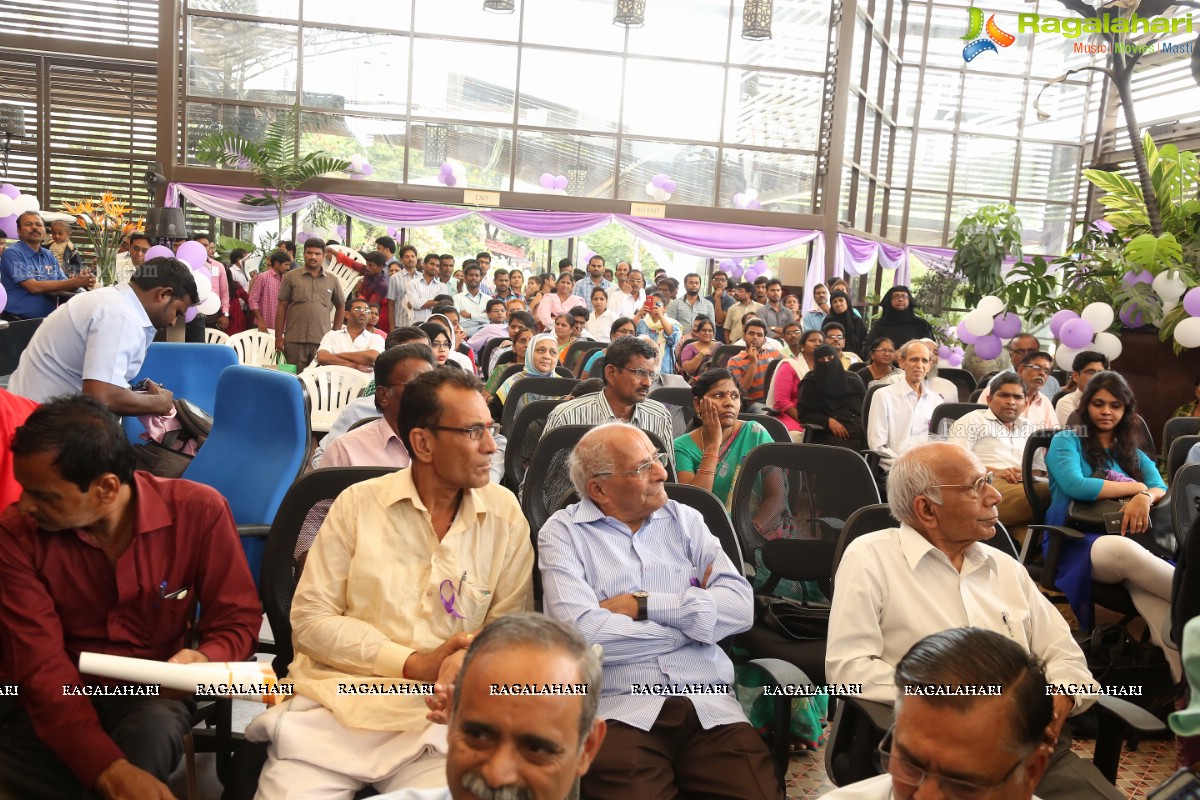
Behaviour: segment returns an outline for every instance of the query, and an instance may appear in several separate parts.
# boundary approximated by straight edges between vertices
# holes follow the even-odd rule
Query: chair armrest
[[[788,662],[779,659],[769,658],[761,658],[759,659],[751,659],[749,663],[759,667],[769,680],[772,686],[806,686],[813,684],[804,671]]]
[[[1084,534],[1077,530],[1063,526],[1035,524],[1028,526],[1027,541],[1030,541],[1034,532],[1045,532],[1049,537],[1040,583],[1043,588],[1052,591],[1058,591],[1054,581],[1056,575],[1062,545],[1065,539],[1073,539],[1080,540],[1084,538]]]
[[[1093,764],[1106,780],[1115,783],[1121,754],[1126,733],[1131,729],[1141,734],[1158,733],[1166,730],[1166,726],[1151,714],[1138,706],[1115,697],[1101,696],[1096,703],[1097,715],[1097,735],[1094,748]]]
[[[1112,696],[1103,695],[1098,698],[1095,708],[1101,718],[1108,717],[1125,725],[1141,733],[1155,733],[1166,732],[1167,727],[1162,721],[1146,710],[1128,701]]]
[[[239,536],[245,538],[267,538],[271,529],[271,525],[252,524],[237,525],[237,531]]]

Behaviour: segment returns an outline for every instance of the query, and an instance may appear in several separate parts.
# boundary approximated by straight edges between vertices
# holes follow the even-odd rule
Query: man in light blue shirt
[[[47,317],[54,311],[60,298],[71,294],[80,288],[89,288],[95,284],[95,278],[89,274],[68,278],[49,249],[40,247],[45,235],[44,222],[38,212],[24,212],[18,216],[17,222],[19,241],[5,249],[0,259],[0,282],[7,294],[7,302],[4,309],[6,319],[26,319]]]
[[[594,255],[589,259],[587,267],[588,279],[578,281],[573,291],[574,295],[581,297],[590,302],[591,294],[594,288],[603,288],[607,293],[611,288],[611,283],[603,277],[605,262],[603,256]]]
[[[164,330],[183,318],[187,309],[195,303],[198,293],[191,269],[172,257],[160,257],[144,262],[127,284],[103,288],[81,295],[51,314],[38,328],[22,355],[8,387],[12,393],[41,402],[59,395],[82,393],[95,397],[116,415],[168,414],[174,400],[171,392],[150,382],[144,391],[131,391],[129,381],[139,373],[147,350],[157,330]]]
[[[581,794],[592,800],[615,800],[633,797],[707,796],[742,800],[783,798],[765,744],[748,722],[734,692],[734,667],[717,642],[751,627],[753,614],[752,588],[726,555],[698,512],[666,498],[666,459],[639,428],[618,422],[600,425],[582,438],[570,458],[570,478],[582,501],[556,513],[538,533],[545,613],[574,627],[588,642],[604,647],[604,677],[599,716],[608,722],[608,733],[595,762],[583,781]]]

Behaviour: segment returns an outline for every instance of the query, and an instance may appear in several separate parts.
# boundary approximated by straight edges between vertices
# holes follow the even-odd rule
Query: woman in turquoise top
[[[1090,582],[1122,583],[1147,624],[1152,640],[1162,649],[1176,681],[1181,677],[1179,653],[1163,645],[1163,632],[1168,624],[1174,567],[1124,535],[1147,531],[1151,506],[1160,501],[1167,490],[1153,461],[1137,447],[1136,402],[1128,383],[1118,373],[1107,371],[1096,374],[1088,383],[1067,428],[1054,435],[1046,457],[1051,499],[1045,522],[1054,525],[1068,525],[1068,507],[1072,500],[1083,502],[1126,498],[1121,535],[1086,534],[1083,539],[1063,541],[1055,583],[1065,594],[1084,627],[1092,626]]]

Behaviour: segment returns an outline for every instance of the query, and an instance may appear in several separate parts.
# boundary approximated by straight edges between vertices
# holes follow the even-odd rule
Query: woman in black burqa
[[[915,313],[916,308],[910,291],[905,285],[895,285],[885,294],[880,304],[881,317],[874,322],[865,341],[872,342],[879,338],[886,338],[891,340],[897,350],[905,343],[913,339],[934,338],[929,322]]]

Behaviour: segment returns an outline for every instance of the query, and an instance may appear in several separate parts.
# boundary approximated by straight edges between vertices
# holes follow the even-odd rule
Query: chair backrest
[[[311,407],[311,427],[314,432],[328,432],[342,409],[360,395],[370,379],[370,374],[353,368],[337,365],[327,365],[308,368],[298,376],[309,396]]]
[[[982,404],[961,402],[959,403],[942,403],[935,407],[931,416],[930,429],[931,435],[943,436],[947,435],[952,423],[971,411],[982,409],[988,407]]]
[[[1059,401],[1066,396],[1074,391],[1073,389],[1067,389],[1065,388],[1054,394],[1054,395],[1051,399],[1051,406],[1056,407]]]
[[[534,399],[563,398],[569,394],[577,382],[574,378],[556,377],[528,376],[515,381],[504,401],[502,417],[502,430],[507,438],[510,430],[514,430],[517,411],[526,404],[520,401],[525,395],[533,395]]]
[[[326,266],[325,269],[336,277],[341,285],[345,297],[349,298],[357,284],[362,279],[362,275],[356,271],[336,261],[331,264]]]
[[[753,421],[759,424],[770,434],[773,441],[777,443],[788,443],[792,442],[790,432],[786,426],[776,417],[766,414],[740,413],[738,419],[749,421]]]
[[[867,378],[863,378],[861,374],[869,369],[869,362],[863,361],[850,365],[848,372],[858,374],[864,383],[869,382],[870,378],[869,373]]]
[[[1174,486],[1174,476],[1185,463],[1188,455],[1193,446],[1200,443],[1200,434],[1196,435],[1190,435],[1176,436],[1172,442],[1166,456],[1166,473],[1162,476],[1170,485]]]
[[[226,344],[234,349],[239,363],[248,366],[260,366],[273,365],[275,360],[275,331],[268,329],[266,333],[252,329],[230,336]]]
[[[501,354],[500,359],[494,369],[500,370],[500,377],[498,381],[497,387],[501,386],[513,375],[521,371],[524,367],[523,363],[503,363],[506,356],[513,356],[511,350]]]
[[[710,365],[711,368],[724,368],[731,357],[745,350],[745,346],[741,345],[725,344],[718,347],[714,350]]]
[[[686,387],[664,387],[654,388],[649,395],[649,399],[655,400],[663,404],[672,414],[673,421],[677,418],[676,428],[682,425],[683,430],[675,430],[676,437],[684,434],[691,426],[696,416],[691,389]]]
[[[700,512],[710,532],[719,539],[725,553],[741,574],[745,575],[747,566],[743,559],[737,536],[728,513],[720,499],[710,492],[700,487],[677,483],[667,482],[664,487],[669,499],[690,507]]]
[[[886,386],[881,384],[872,385],[868,382],[864,395],[862,414],[862,421],[865,430],[870,418],[869,414],[873,398],[876,393]]]
[[[12,375],[19,363],[21,354],[29,344],[34,334],[45,318],[35,319],[11,321],[0,333],[0,375]]]
[[[773,381],[780,364],[784,362],[784,358],[780,357],[771,361],[764,376],[764,386],[767,389],[768,395],[771,395]]]
[[[1044,520],[1047,508],[1036,489],[1037,479],[1033,471],[1035,458],[1041,450],[1043,458],[1054,436],[1058,431],[1054,429],[1041,429],[1034,432],[1028,437],[1022,457],[1022,479],[1024,492],[1032,513],[1034,523],[1041,524]]]
[[[840,447],[812,444],[770,443],[753,448],[742,466],[732,502],[734,524],[745,559],[759,567],[755,573],[755,592],[770,594],[781,579],[797,581],[828,581],[832,573],[833,550],[846,521],[857,509],[880,502],[879,493],[866,463],[856,452]]]
[[[373,467],[320,468],[299,478],[286,493],[272,522],[263,560],[259,593],[277,645],[274,666],[277,675],[284,676],[293,657],[290,610],[299,575],[297,565],[301,556],[307,553],[333,500],[348,487],[359,482],[391,473],[394,469]]]
[[[951,367],[939,367],[937,371],[937,376],[952,382],[958,390],[960,402],[967,402],[971,393],[976,387],[976,382],[971,373],[964,369]]]
[[[219,345],[177,342],[153,342],[148,348],[141,368],[133,383],[149,378],[161,384],[175,395],[176,399],[186,399],[211,414],[216,404],[218,379],[226,368],[237,364],[237,355],[231,348]],[[137,417],[127,416],[123,418],[123,425],[130,443],[141,444],[140,434],[146,430]]]
[[[1200,463],[1183,465],[1175,474],[1171,482],[1172,514],[1173,528],[1181,544],[1200,513],[1197,507],[1197,502],[1200,498]]]
[[[1139,448],[1145,452],[1153,459],[1157,457],[1158,452],[1149,426],[1145,419],[1139,414],[1133,422],[1134,427],[1140,437]]]
[[[562,378],[569,379],[573,385],[577,380],[576,376],[568,369],[560,364],[560,365],[555,366],[554,371],[557,376]]]
[[[605,347],[605,343],[589,339],[578,339],[569,345],[562,363],[574,375],[578,375],[581,363],[586,359],[586,354]]]
[[[991,371],[982,376],[976,384],[976,389],[985,390],[995,376],[999,374],[999,371]]]
[[[526,472],[536,450],[550,412],[564,401],[561,397],[530,401],[516,415],[511,433],[507,433],[507,443],[505,451],[505,464],[504,485],[514,492],[518,492],[524,480]]]
[[[362,418],[356,421],[349,426],[346,431],[348,433],[357,429],[363,426],[374,422],[382,418],[380,415],[373,415]]]
[[[508,337],[496,337],[486,342],[480,352],[479,364],[480,372],[484,379],[488,377],[491,358],[496,348],[505,343],[512,342]]]
[[[1172,441],[1182,435],[1200,435],[1200,417],[1175,417],[1167,420],[1164,425],[1162,437],[1162,451],[1169,454]]]
[[[210,344],[226,344],[230,336],[218,328],[205,328],[205,343]]]
[[[981,398],[983,394],[986,390],[986,387],[978,388],[972,392],[969,398],[969,402],[976,403]]]

